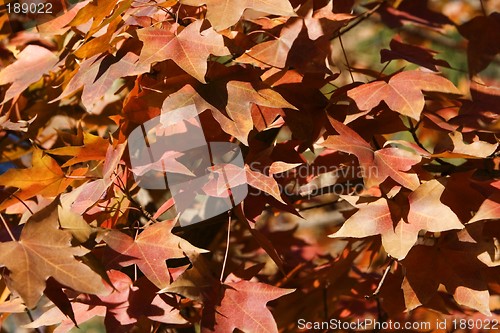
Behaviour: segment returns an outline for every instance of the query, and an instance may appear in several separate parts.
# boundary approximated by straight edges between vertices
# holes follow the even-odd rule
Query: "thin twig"
[[[276,287],[280,287],[284,285],[286,283],[300,271],[306,264],[307,263],[303,262],[301,263],[300,263],[296,266],[290,271],[279,281],[275,284]]]
[[[28,211],[33,215],[34,213],[30,208],[24,201],[25,200],[23,200],[13,193],[10,196],[15,198],[16,199],[27,208]]]
[[[34,319],[32,315],[30,310],[27,307],[26,310],[25,310],[31,322],[34,322]],[[42,333],[40,329],[37,327],[34,328],[35,332],[40,333]]]
[[[421,143],[416,133],[417,129],[421,122],[422,121],[418,121],[416,125],[415,124],[414,126],[412,121],[408,116],[407,118],[408,123],[409,121],[410,132],[416,144],[421,148],[430,154],[431,154],[427,148]],[[453,166],[453,165],[439,158],[435,158],[435,161],[442,165]]]
[[[16,241],[16,240],[14,236],[2,214],[0,214],[0,217],[9,235],[12,240],[12,241]]]
[[[483,0],[480,0],[481,9],[484,16],[488,16],[484,5]]]
[[[138,269],[137,264],[134,264],[134,281],[137,281],[138,277]],[[134,242],[136,241],[139,234],[139,229],[138,227],[135,232],[134,241]],[[140,225],[137,220],[137,224],[139,228],[140,227]]]
[[[352,72],[350,64],[342,41],[341,35],[338,36],[341,47],[346,63],[347,67],[349,71],[349,73],[353,83],[355,82]]]
[[[220,277],[220,281],[222,284],[224,275],[229,250],[230,242],[231,222],[231,213],[232,212],[228,211],[228,229],[227,233],[226,248],[223,263],[222,269]]]
[[[392,61],[393,60],[389,60],[384,66],[379,73],[378,76],[380,78],[385,70],[389,65]]]
[[[385,1],[382,1],[375,6],[375,7],[370,10],[365,12],[358,16],[358,20],[344,29],[338,32],[332,39],[339,37],[348,32],[355,27],[374,14],[382,5]]]
[[[328,289],[330,285],[330,284],[328,281],[323,288],[323,298],[324,316],[324,320],[327,321],[329,320],[328,300]]]
[[[373,293],[372,295],[366,296],[366,298],[378,298],[378,296],[386,278],[392,267],[395,261],[396,260],[391,258],[391,260],[386,268],[378,285],[376,289]]]
[[[314,209],[316,209],[331,206],[329,205],[334,205],[338,203],[338,200],[331,202],[327,202],[312,206],[305,207],[295,209],[299,212],[302,212]]]
[[[147,218],[150,222],[158,223],[159,221],[149,212],[142,207],[142,205],[135,200],[130,193],[126,188],[126,186],[121,178],[115,173],[116,177],[116,178],[120,184],[118,185],[117,183],[117,186],[127,198],[130,202],[136,206],[135,208],[139,210],[143,216]]]

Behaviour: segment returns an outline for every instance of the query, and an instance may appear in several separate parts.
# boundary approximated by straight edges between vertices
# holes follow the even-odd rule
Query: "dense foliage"
[[[343,324],[371,319],[380,323],[431,323],[427,329],[415,327],[413,331],[437,331],[443,319],[449,331],[491,331],[500,318],[499,278],[500,194],[498,145],[500,90],[498,78],[500,18],[496,1],[326,0],[109,0],[63,1],[49,0],[53,14],[13,13],[14,2],[4,1],[0,18],[0,212],[0,323],[6,332],[49,326],[62,333],[78,326],[85,330],[102,322],[108,332],[242,332],[350,331],[329,326],[314,327],[314,323]],[[238,143],[246,166],[233,172],[245,172],[250,194],[227,213],[182,228],[177,221],[176,203],[169,190],[142,188],[137,176],[142,172],[131,165],[127,143],[130,133],[144,122],[186,106],[195,106],[208,141]],[[224,173],[216,172],[201,190],[217,197]],[[180,152],[169,151],[162,158],[175,160]]]

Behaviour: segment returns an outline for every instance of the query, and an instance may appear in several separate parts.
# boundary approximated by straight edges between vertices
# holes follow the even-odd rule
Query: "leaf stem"
[[[380,79],[382,75],[385,70],[386,68],[387,70],[387,68],[392,61],[393,60],[389,60],[384,66],[381,70],[378,75],[378,76]]]
[[[226,248],[223,263],[222,269],[220,277],[220,281],[222,284],[224,275],[229,250],[230,242],[231,222],[231,213],[232,212],[228,211],[228,229],[227,233]]]
[[[481,10],[484,16],[488,16],[484,5],[483,0],[480,0]]]
[[[282,279],[275,284],[276,287],[280,287],[284,285],[286,283],[300,271],[306,264],[305,262],[301,262],[284,276]]]
[[[378,298],[378,296],[386,278],[392,267],[395,261],[395,259],[391,258],[391,259],[383,274],[381,279],[376,289],[373,293],[373,294],[366,297],[367,298]]]
[[[385,0],[384,0],[380,2],[375,6],[375,7],[359,15],[357,21],[343,30],[338,32],[332,39],[334,39],[346,33],[371,16],[381,7],[384,2],[385,4]]]
[[[347,67],[349,71],[350,76],[353,83],[355,82],[352,72],[350,64],[342,41],[341,35],[338,36],[341,47],[346,63]]]
[[[0,217],[3,223],[3,224],[9,235],[12,240],[12,241],[16,241],[16,240],[10,228],[7,223],[2,214],[0,214]]]
[[[132,204],[136,206],[135,208],[139,210],[141,214],[145,217],[151,222],[158,223],[159,221],[148,211],[143,208],[141,204],[134,199],[130,193],[126,188],[126,186],[122,179],[115,173],[116,177],[116,178],[120,184],[118,185],[117,183],[117,186]]]
[[[34,323],[34,319],[32,315],[30,310],[27,307],[26,310],[27,315],[32,323],[33,321]],[[37,327],[34,328],[35,332],[40,333],[42,333],[40,329]]]
[[[25,200],[23,200],[13,193],[10,196],[15,198],[16,199],[27,208],[27,209],[33,216],[34,212],[31,209],[24,201]]]
[[[421,121],[418,121],[416,125],[413,125],[412,119],[408,117],[407,120],[408,120],[410,132],[416,144],[421,148],[430,154],[431,154],[429,150],[421,143],[418,137],[416,132],[419,125],[420,125]],[[435,158],[435,161],[442,165],[453,166],[453,165],[439,158]]]

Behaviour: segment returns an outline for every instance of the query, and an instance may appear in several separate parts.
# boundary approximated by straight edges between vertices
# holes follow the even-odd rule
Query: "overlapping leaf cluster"
[[[7,14],[5,7],[0,18],[0,150],[1,154],[0,301],[0,324],[15,317],[8,314],[42,309],[37,319],[24,327],[56,326],[55,332],[63,332],[101,316],[108,332],[146,332],[180,328],[204,332],[296,332],[300,317],[309,322],[366,318],[397,321],[431,319],[435,316],[499,316],[499,242],[500,194],[498,144],[500,92],[499,80],[483,73],[498,64],[500,13],[466,8],[471,15],[463,23],[443,14],[446,4],[432,7],[425,1],[221,0],[86,0],[60,8],[58,17],[33,18]],[[137,184],[126,148],[129,133],[149,119],[194,104],[208,140],[237,142],[243,150],[246,167],[229,171],[246,174],[250,195],[228,215],[224,214],[185,229],[176,224],[174,203],[168,191],[144,190]],[[381,61],[392,65],[368,68],[343,46],[354,44],[364,21],[375,17],[395,35],[387,49],[380,50]],[[440,70],[456,69],[427,46],[449,32],[462,35],[469,72],[453,84]],[[219,179],[213,179],[202,188],[209,195],[221,195]]]

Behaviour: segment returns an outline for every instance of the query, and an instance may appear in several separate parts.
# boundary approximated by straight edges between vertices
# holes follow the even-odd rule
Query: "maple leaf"
[[[471,76],[485,69],[500,51],[500,46],[496,43],[491,41],[498,40],[500,37],[500,13],[494,12],[487,16],[477,16],[458,27],[458,32],[468,40],[467,53],[468,66]]]
[[[186,175],[195,176],[187,167],[177,160],[177,158],[182,157],[184,153],[172,151],[166,151],[159,159],[152,163],[143,166],[139,166],[132,169],[133,173],[139,176],[143,175],[152,170],[164,172],[174,173],[178,173]]]
[[[283,173],[293,169],[301,165],[303,163],[288,163],[280,161],[276,161],[271,164],[271,165],[269,169],[269,172],[271,175]]]
[[[60,283],[78,291],[94,294],[103,294],[107,292],[101,277],[87,266],[77,260],[74,256],[83,256],[88,250],[78,247],[71,246],[71,232],[59,230],[57,204],[51,204],[46,208],[34,214],[27,222],[22,230],[19,241],[0,243],[0,266],[5,267],[9,270],[6,280],[10,288],[18,293],[24,300],[28,308],[32,308],[36,306],[45,288],[47,278],[52,277]]]
[[[67,178],[61,168],[53,158],[46,154],[39,148],[34,148],[32,158],[32,167],[23,169],[10,169],[5,173],[0,176],[0,183],[4,186],[9,186],[16,187],[20,189],[17,196],[23,199],[27,199],[37,195],[52,197],[57,195],[64,191],[74,180],[70,178]],[[1,210],[13,202],[12,200],[7,200],[0,205]],[[77,173],[75,169],[75,175]]]
[[[498,143],[492,144],[479,140],[476,135],[473,142],[469,144],[464,142],[462,133],[458,132],[448,133],[454,145],[453,153],[456,154],[464,155],[468,157],[484,158],[489,156],[493,154],[496,150],[498,146]]]
[[[172,60],[187,73],[191,75],[202,83],[206,83],[205,79],[205,75],[207,71],[207,60],[210,54],[220,56],[230,54],[230,52],[224,45],[223,37],[211,28],[203,28],[203,20],[198,20],[184,28],[178,35],[167,30],[155,28],[146,28],[137,31],[139,38],[144,44],[140,54],[139,65],[143,65],[170,59]]]
[[[384,49],[380,51],[381,59],[381,63],[397,59],[403,59],[434,71],[438,71],[436,66],[440,66],[450,68],[450,65],[445,60],[439,59],[435,59],[434,56],[438,53],[435,51],[418,46],[416,46],[409,44],[405,44],[401,42],[397,39],[392,39],[390,43],[390,50]]]
[[[21,298],[17,297],[18,298],[13,298],[8,301],[3,301],[5,302],[0,303],[0,313],[4,314],[9,313],[23,313],[26,311],[26,307],[23,303],[23,301]]]
[[[75,327],[74,322],[64,314],[61,310],[56,307],[52,307],[31,323],[21,326],[26,329],[34,329],[43,326],[59,325],[52,331],[55,333],[65,333],[70,332],[71,329]],[[106,306],[102,305],[91,305],[75,302],[72,304],[72,308],[75,314],[75,319],[77,323],[81,324],[97,316],[105,317],[106,313]]]
[[[464,229],[463,225],[449,207],[440,202],[440,198],[445,188],[438,180],[431,180],[424,183],[408,196],[409,210],[407,217],[402,215],[402,208],[390,200],[380,198],[372,202],[357,205],[361,209],[345,221],[340,230],[329,236],[334,238],[347,237],[362,238],[380,234],[382,238],[382,244],[387,253],[396,259],[404,259],[417,240],[419,231],[424,230],[431,232],[438,232],[456,229]]]
[[[377,106],[381,101],[385,102],[391,110],[418,120],[425,104],[424,96],[422,91],[429,91],[456,94],[460,94],[460,91],[448,80],[440,76],[430,73],[415,70],[399,73],[390,78],[388,82],[378,81],[364,84],[348,91],[347,95],[355,101],[359,109],[366,111],[371,110]]]
[[[93,107],[105,94],[112,86],[116,79],[128,76],[140,74],[148,70],[147,66],[140,66],[137,62],[139,58],[136,54],[129,52],[121,57],[117,56],[97,54],[83,61],[75,72],[75,74],[68,83],[60,96],[53,101],[60,100],[72,95],[83,87],[81,100],[87,111],[92,112]]]
[[[215,332],[230,333],[237,329],[247,332],[277,332],[277,327],[272,315],[266,307],[267,302],[291,293],[294,289],[282,289],[262,283],[241,280],[230,274],[225,280],[224,284],[214,278],[208,265],[208,261],[198,254],[192,253],[189,257],[193,263],[193,267],[185,271],[177,280],[160,292],[179,294],[194,300],[202,301],[204,305],[201,324],[203,332]]]
[[[284,68],[291,49],[294,42],[298,36],[302,28],[303,24],[301,20],[297,20],[292,24],[290,24],[283,28],[279,38],[257,44],[234,61],[241,63],[246,63],[264,67],[271,67]]]
[[[478,221],[487,220],[491,220],[500,219],[500,195],[497,191],[483,202],[474,216],[467,223],[473,223]]]
[[[275,0],[271,1],[267,0],[180,0],[180,3],[191,6],[196,6],[207,5],[207,18],[216,31],[223,30],[237,23],[245,10],[250,8],[255,11],[261,12],[274,15],[289,16],[296,16],[291,5],[288,0]]]
[[[143,279],[139,279],[138,283],[133,284],[131,279],[126,274],[112,269],[108,274],[114,288],[108,287],[108,295],[104,296],[93,296],[83,295],[79,296],[77,300],[71,303],[75,317],[76,323],[81,324],[91,319],[96,316],[105,317],[105,324],[107,332],[121,332],[137,323],[138,319],[144,316],[158,322],[181,325],[186,323],[178,311],[156,294],[156,289],[145,283]],[[30,324],[22,326],[25,328],[36,328],[42,326],[47,326],[58,325],[54,331],[56,333],[64,333],[68,332],[75,327],[75,323],[68,318],[59,308],[53,307],[48,310]]]
[[[0,71],[0,85],[4,85],[9,83],[13,83],[6,91],[2,104],[8,101],[21,93],[33,83],[39,80],[43,75],[48,73],[57,63],[59,59],[55,54],[43,47],[35,45],[28,45],[19,53],[15,62]],[[24,69],[29,68],[29,70]]]
[[[227,195],[228,183],[233,187],[240,185],[247,184],[252,187],[270,195],[282,203],[287,204],[282,200],[280,189],[278,184],[272,176],[268,176],[258,171],[253,171],[247,164],[243,169],[233,164],[218,164],[210,168],[214,173],[218,174],[218,177],[205,185],[204,190],[210,195],[216,196]]]
[[[223,72],[222,75],[211,78],[209,83],[205,85],[190,83],[166,98],[162,106],[162,112],[165,113],[194,103],[199,114],[207,109],[211,109],[213,116],[221,126],[224,132],[234,136],[244,144],[248,146],[248,134],[253,129],[252,114],[252,105],[257,105],[276,108],[288,108],[295,109],[295,107],[286,101],[280,94],[273,90],[262,82],[248,82],[242,77],[231,75]],[[215,71],[227,71],[227,69],[219,67],[220,65],[214,64],[211,69]],[[226,91],[223,95],[219,91]]]
[[[95,316],[102,317],[107,332],[150,331],[162,326],[175,330],[269,332],[296,330],[296,317],[319,321],[322,310],[354,320],[377,316],[381,305],[386,320],[431,321],[451,316],[485,321],[485,315],[496,310],[498,292],[499,181],[495,179],[500,161],[495,133],[500,128],[498,79],[481,71],[494,65],[498,52],[499,16],[485,1],[484,16],[465,3],[453,7],[453,21],[443,13],[450,8],[431,6],[430,1],[398,0],[366,3],[366,13],[355,13],[357,1],[308,0],[84,0],[72,8],[53,2],[57,17],[0,14],[0,213],[0,266],[0,303],[0,312],[25,312],[22,296],[42,293],[55,305],[24,329],[60,325],[43,329],[65,332]],[[159,162],[130,166],[129,157],[147,157],[148,149],[124,153],[131,131],[158,116],[166,127],[183,107],[180,118],[198,116],[203,133],[214,161],[203,167],[200,150],[161,152]],[[381,23],[394,28],[410,23],[423,28],[417,39],[394,36],[387,50],[380,51],[382,62],[398,58],[428,69],[403,71],[400,60],[392,63],[394,71],[387,76],[360,59],[355,36],[363,36],[365,14],[380,18]],[[175,222],[149,223],[136,229],[136,221],[154,220],[161,215],[168,220],[196,195],[227,199],[248,186],[252,193],[231,211],[242,224],[214,225],[222,215],[201,224],[172,228]],[[452,77],[463,87],[470,85],[470,98],[464,98],[443,74],[429,72],[449,65],[451,52],[438,54],[425,46],[441,46],[428,32],[453,33],[454,28],[468,41],[467,50],[453,49],[453,57],[467,51],[469,74],[457,72]],[[347,83],[340,79],[333,46],[348,29],[351,37],[350,70],[375,81]],[[48,262],[63,257],[76,266],[58,266],[77,276],[79,283],[102,284],[107,295],[97,296],[58,283]],[[176,196],[172,181],[164,192],[146,188],[142,177],[159,176],[162,172],[176,173],[173,181],[187,179]],[[213,153],[220,144],[241,145],[246,167],[227,164],[234,155]],[[159,138],[177,132],[169,127],[146,132],[150,143],[164,147]],[[322,222],[339,224],[333,240],[322,240]],[[214,252],[201,265],[202,252],[177,236],[177,228],[185,239]],[[297,227],[295,206],[311,222]],[[297,286],[298,293],[267,302],[289,292],[276,286]],[[356,296],[377,294],[380,290],[380,305]],[[360,189],[361,181],[366,185],[360,195],[336,195],[339,184],[343,194]],[[35,220],[43,211],[53,219],[51,226]],[[179,137],[178,143],[195,144],[189,133]],[[408,118],[418,119],[421,125],[408,130]],[[397,261],[384,271],[387,254]],[[346,121],[328,123],[328,114]],[[77,273],[83,267],[92,270],[88,276]],[[180,133],[195,125],[189,119]],[[44,275],[34,282],[32,275],[51,271]],[[210,209],[212,200],[199,206]]]
[[[281,193],[278,184],[274,178],[266,175],[258,171],[253,171],[247,166],[245,166],[247,181],[249,185],[268,194],[269,194],[279,201],[286,204],[281,197]]]
[[[437,292],[440,284],[443,284],[458,304],[473,308],[487,315],[491,315],[489,307],[489,294],[487,284],[477,272],[482,271],[485,265],[477,259],[477,244],[457,242],[452,248],[436,246],[432,247],[419,245],[414,248],[402,262],[406,272],[402,287],[404,294],[406,307],[410,310],[428,302]]]
[[[88,34],[91,36],[99,30],[108,23],[113,20],[115,16],[119,15],[121,13],[112,13],[116,6],[117,6],[117,2],[112,0],[103,0],[98,4],[94,3],[91,1],[87,3],[85,7],[78,11],[75,17],[70,21],[68,25],[73,27],[80,26],[87,23],[91,20],[92,24],[88,29]]]
[[[398,148],[384,148],[374,151],[369,144],[354,131],[347,126],[332,118],[329,118],[331,124],[340,135],[329,136],[322,144],[322,146],[332,149],[356,155],[358,159],[366,186],[369,188],[378,185],[384,181],[387,177],[391,177],[395,181],[409,189],[416,189],[419,185],[419,180],[417,174],[407,173],[411,167],[421,161],[420,156]]]
[[[106,143],[106,154],[102,172],[103,174],[102,179],[99,179],[88,182],[76,189],[78,193],[76,197],[71,205],[71,209],[73,212],[81,214],[87,210],[99,200],[109,187],[113,184],[115,177],[114,173],[120,161],[126,146],[126,143],[118,144],[115,146]]]
[[[70,196],[64,197],[60,196],[61,205],[59,205],[58,210],[60,225],[63,230],[67,230],[71,233],[75,240],[81,243],[86,242],[94,231],[92,227],[88,224],[80,214],[77,214],[70,210],[71,203],[65,200]]]
[[[180,295],[193,300],[202,301],[211,295],[210,290],[217,281],[212,275],[212,272],[208,261],[200,253],[190,252],[188,255],[193,267],[186,270],[174,281],[169,285],[162,289],[157,293],[170,293]]]
[[[349,21],[355,18],[355,16],[346,13],[352,10],[347,8],[343,9],[339,8],[339,3],[335,3],[332,1],[323,3],[318,6],[318,4],[309,2],[301,6],[297,13],[304,18],[304,24],[306,25],[309,38],[313,40],[323,37],[331,38],[332,34],[344,26]],[[346,7],[349,7],[349,3],[345,3]],[[324,5],[318,9],[317,7]]]
[[[67,167],[79,163],[88,161],[99,160],[104,160],[106,155],[107,150],[109,145],[109,141],[99,136],[96,136],[86,132],[83,132],[83,146],[72,146],[57,148],[48,151],[48,153],[52,155],[65,156],[74,156],[62,165],[62,167]]]
[[[222,285],[223,294],[221,300],[212,300],[213,304],[218,304],[212,310],[204,311],[202,322],[202,332],[209,332],[232,333],[236,328],[245,332],[278,332],[273,316],[266,307],[267,302],[291,293],[293,289],[282,289],[266,284],[241,280],[242,281],[229,282]]]
[[[196,248],[183,239],[172,234],[171,231],[175,223],[171,221],[153,224],[144,230],[135,240],[131,237],[117,230],[111,230],[105,235],[104,240],[108,246],[117,252],[117,256],[111,260],[117,262],[124,267],[135,264],[137,265],[150,281],[160,288],[166,287],[170,282],[170,275],[166,263],[166,259],[179,258],[185,258],[185,251],[193,251],[204,252],[204,250]]]

